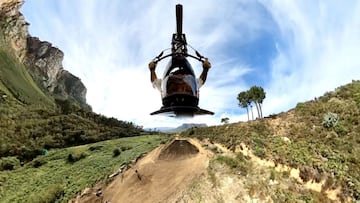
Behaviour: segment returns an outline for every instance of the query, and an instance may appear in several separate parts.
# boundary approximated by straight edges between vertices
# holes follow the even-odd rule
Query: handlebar
[[[162,57],[163,53],[162,51],[158,56],[153,59],[152,61],[156,63],[164,59],[165,58],[176,55],[178,55],[178,53],[171,53],[164,56],[163,55]],[[203,62],[207,59],[203,56],[201,56],[197,51],[197,56],[192,55],[187,53],[186,54],[182,54],[186,57],[190,57],[195,59],[201,62]]]

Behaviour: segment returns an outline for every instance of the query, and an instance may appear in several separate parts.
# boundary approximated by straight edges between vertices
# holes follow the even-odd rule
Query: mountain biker
[[[162,79],[159,79],[156,74],[155,70],[157,65],[156,62],[152,61],[148,64],[150,72],[150,77],[153,87],[157,89],[162,93],[162,89],[161,87],[162,83]],[[211,63],[209,62],[207,58],[204,58],[206,59],[202,62],[203,70],[200,76],[197,80],[198,86],[199,88],[205,83],[207,76],[208,71],[211,67]]]

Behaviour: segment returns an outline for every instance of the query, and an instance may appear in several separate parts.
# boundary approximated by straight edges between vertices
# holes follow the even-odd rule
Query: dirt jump
[[[94,188],[87,188],[79,195],[68,203],[78,203],[82,202],[99,203],[144,202],[176,202],[180,203],[193,202],[244,202],[248,203],[259,202],[274,202],[273,197],[282,198],[287,196],[278,196],[280,191],[291,191],[296,193],[295,188],[302,193],[310,191],[317,192],[314,202],[339,202],[338,194],[342,191],[338,188],[324,191],[320,191],[325,181],[319,183],[313,182],[303,182],[298,173],[292,173],[300,170],[286,166],[278,167],[281,165],[276,166],[271,160],[263,160],[253,155],[252,151],[245,144],[241,143],[241,151],[233,152],[218,143],[212,143],[207,140],[202,140],[201,143],[195,139],[185,138],[174,140],[155,149],[132,165],[126,171],[113,176],[112,181],[106,185],[95,186]],[[242,161],[238,163],[240,168],[234,171],[227,165],[216,159],[216,157],[221,157],[225,160],[232,160],[231,157],[236,157],[240,154],[245,157]],[[271,179],[271,174],[275,174],[275,178]],[[276,175],[278,168],[281,175]],[[284,173],[280,170],[285,170],[289,173]],[[224,159],[225,156],[231,159]]]
[[[101,198],[90,197],[77,201],[80,202],[103,202],[107,201],[112,203],[131,202],[174,202],[184,189],[190,184],[193,179],[206,171],[209,161],[207,153],[197,141],[192,139],[175,139],[169,143],[157,148],[141,159],[122,174],[120,174],[109,184],[103,188]]]

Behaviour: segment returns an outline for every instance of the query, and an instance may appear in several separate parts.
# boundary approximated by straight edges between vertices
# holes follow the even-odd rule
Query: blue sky
[[[237,94],[255,85],[263,86],[267,94],[263,106],[264,115],[286,111],[294,107],[297,103],[312,99],[360,77],[360,2],[355,0],[343,1],[332,0],[326,1],[305,0],[301,1],[259,0],[229,0],[223,1],[209,0],[205,2],[198,0],[189,1],[159,0],[148,1],[142,0],[133,1],[115,0],[26,0],[21,10],[29,24],[29,34],[51,43],[63,51],[65,55],[63,63],[64,68],[80,78],[88,89],[87,100],[95,112],[133,122],[144,127],[177,126],[186,122],[206,123],[210,125],[220,124],[221,117],[229,117],[231,122],[246,121],[246,110],[238,108]],[[147,64],[162,50],[170,47],[171,37],[175,30],[175,6],[178,2],[183,4],[184,14],[183,30],[186,34],[188,43],[210,59],[212,64],[207,81],[200,91],[200,107],[214,111],[215,116],[201,116],[190,119],[176,119],[159,116],[150,116],[149,113],[159,109],[161,105],[160,93],[151,86]],[[189,60],[198,76],[201,72],[201,64],[193,60]],[[162,76],[167,60],[158,64],[157,73]]]

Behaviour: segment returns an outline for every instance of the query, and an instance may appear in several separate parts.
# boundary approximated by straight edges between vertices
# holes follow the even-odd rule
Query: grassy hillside
[[[13,56],[12,56],[11,52],[6,50],[6,48],[0,48],[0,94],[2,91],[2,97],[5,93],[9,98],[14,98],[18,101],[24,104],[32,104],[50,106],[54,106],[54,100],[41,91],[39,87],[35,83],[29,74],[24,66]]]
[[[24,66],[0,40],[0,142],[0,157],[8,157],[12,156],[22,162],[30,161],[33,158],[41,154],[43,149],[67,147],[110,139],[140,135],[142,130],[130,122],[119,121],[114,118],[109,118],[83,109],[69,100],[65,100],[61,98],[54,98],[44,93],[35,83]]]
[[[2,139],[0,141],[0,157],[5,156],[15,156],[22,161],[28,161],[40,154],[43,149],[55,148],[59,148],[89,143],[110,139],[133,136],[138,136],[143,130],[129,122],[119,121],[114,118],[110,118],[90,112],[79,109],[70,113],[64,113],[59,110],[46,109],[38,107],[24,106],[14,106],[8,109],[3,109],[3,113],[0,116],[0,135]]]
[[[91,186],[100,180],[105,180],[107,176],[118,169],[120,165],[129,163],[129,161],[150,150],[168,139],[167,137],[151,136],[139,136],[145,133],[141,128],[130,122],[120,121],[114,118],[109,118],[81,108],[72,101],[61,98],[55,98],[44,93],[36,84],[27,71],[26,67],[18,61],[0,40],[0,182],[0,202],[65,202],[76,193],[87,187]],[[130,138],[118,139],[124,137],[134,137]]]
[[[335,188],[341,186],[341,198],[352,197],[353,199],[360,200],[360,95],[360,81],[353,81],[352,83],[338,88],[313,101],[298,104],[295,108],[290,111],[259,120],[205,128],[196,128],[190,129],[182,133],[183,136],[194,136],[202,139],[206,138],[221,143],[230,149],[235,150],[242,143],[250,146],[255,155],[263,159],[272,160],[276,163],[283,164],[300,169],[300,175],[304,182],[313,179],[318,182],[322,180],[326,181],[322,189],[324,191],[330,188]],[[324,118],[328,113],[333,113],[337,114],[339,119],[337,123],[332,126],[326,126]],[[287,137],[291,142],[284,141]]]
[[[66,202],[77,193],[87,187],[92,187],[97,181],[107,181],[107,176],[118,170],[121,165],[131,163],[129,162],[144,153],[149,151],[162,143],[166,142],[169,138],[164,136],[139,136],[131,138],[125,138],[68,148],[50,150],[47,155],[40,156],[22,167],[12,171],[0,171],[0,196],[1,202],[32,202],[36,203],[47,202]]]

